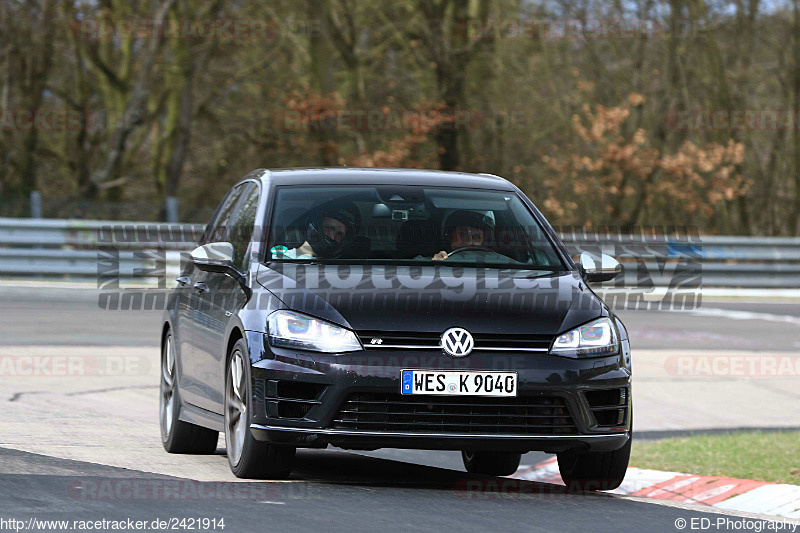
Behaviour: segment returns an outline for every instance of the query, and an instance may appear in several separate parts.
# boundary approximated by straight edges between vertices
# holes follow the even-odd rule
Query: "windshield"
[[[411,186],[310,187],[284,186],[276,189],[267,261],[342,263],[398,263],[463,265],[488,267],[562,270],[566,268],[540,226],[520,198],[514,192]]]

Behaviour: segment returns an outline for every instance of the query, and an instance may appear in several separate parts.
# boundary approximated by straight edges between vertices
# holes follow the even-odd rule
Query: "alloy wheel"
[[[164,440],[168,439],[172,430],[175,399],[175,357],[174,348],[171,335],[167,335],[161,366],[160,401],[160,417],[162,436]]]
[[[240,349],[233,352],[229,366],[226,387],[225,432],[229,458],[234,465],[239,463],[242,455],[249,417],[247,409],[248,404],[246,375],[243,358]]]

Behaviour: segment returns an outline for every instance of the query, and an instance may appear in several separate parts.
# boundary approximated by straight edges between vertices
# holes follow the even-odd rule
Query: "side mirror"
[[[232,244],[228,242],[215,242],[202,245],[194,249],[191,253],[191,258],[193,262],[200,270],[223,273],[232,270],[236,271],[233,260],[234,249]]]
[[[233,261],[234,251],[233,245],[228,242],[217,242],[205,244],[196,248],[190,253],[192,261],[198,269],[205,271],[216,272],[226,274],[235,279],[245,293],[247,300],[251,297],[252,291],[248,284],[247,278],[237,269]]]
[[[623,268],[617,260],[610,256],[605,254],[600,254],[599,265],[593,256],[588,253],[584,252],[580,256],[580,261],[579,263],[583,270],[585,278],[587,282],[600,282],[609,281],[617,277]]]

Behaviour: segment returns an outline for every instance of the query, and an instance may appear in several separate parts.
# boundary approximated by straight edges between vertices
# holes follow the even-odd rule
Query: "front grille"
[[[513,398],[436,396],[418,397],[395,394],[361,392],[353,394],[344,402],[333,423],[333,428],[351,430],[385,432],[425,432],[463,434],[527,434],[560,435],[577,434],[577,427],[563,398],[552,396],[532,395]]]
[[[441,336],[443,332],[420,332],[361,330],[356,333],[366,349],[396,349],[419,350],[441,350]],[[552,343],[553,336],[549,335],[523,334],[516,335],[483,333],[471,333],[475,342],[473,351],[507,351],[548,352]]]

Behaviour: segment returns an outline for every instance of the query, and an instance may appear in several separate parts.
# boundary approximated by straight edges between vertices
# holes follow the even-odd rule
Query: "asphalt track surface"
[[[566,494],[560,487],[543,484],[520,482],[520,494],[470,494],[460,489],[471,481],[459,472],[336,452],[311,452],[300,454],[293,481],[281,483],[257,483],[260,487],[239,492],[253,495],[254,499],[161,500],[141,499],[114,499],[112,491],[81,491],[80,487],[131,486],[134,481],[141,487],[161,487],[171,482],[183,487],[191,481],[83,462],[59,459],[0,448],[0,516],[25,521],[33,517],[39,520],[141,520],[149,523],[156,519],[193,518],[224,519],[225,531],[598,531],[676,531],[675,521],[707,518],[713,521],[722,515],[599,494]],[[220,492],[214,482],[195,483],[197,494]],[[471,478],[473,484],[493,478]]]
[[[728,518],[742,520],[736,513],[605,494],[569,494],[560,486],[464,474],[458,453],[390,450],[356,454],[335,449],[298,452],[295,471],[287,482],[240,482],[229,472],[222,438],[216,454],[209,456],[174,456],[165,453],[159,443],[157,417],[157,351],[160,312],[100,310],[95,291],[57,288],[0,287],[0,353],[83,353],[98,358],[111,353],[144,361],[138,372],[116,376],[0,378],[0,402],[5,403],[0,419],[0,530],[10,529],[2,520],[21,519],[26,527],[20,530],[44,530],[41,523],[29,529],[27,520],[132,520],[224,518],[225,531],[615,531],[677,531],[676,520]],[[663,348],[665,341],[684,349],[715,350],[747,340],[754,349],[798,352],[798,303],[706,303],[696,314],[676,312],[620,312],[634,342],[634,348]],[[749,517],[745,527],[726,527],[724,531],[750,531],[757,525],[766,528],[760,517]],[[535,464],[547,456],[533,452],[523,457],[523,464]],[[72,523],[65,530],[77,530]]]

